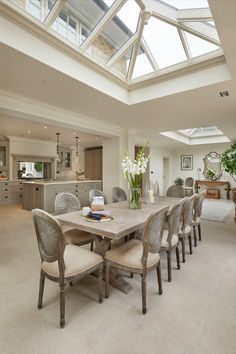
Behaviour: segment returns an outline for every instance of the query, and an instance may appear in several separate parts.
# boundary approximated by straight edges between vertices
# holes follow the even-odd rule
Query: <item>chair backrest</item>
[[[194,196],[189,197],[189,199],[187,203],[185,204],[184,213],[184,228],[186,224],[187,225],[192,226],[193,221],[194,207],[196,202],[197,194],[192,195]]]
[[[42,261],[51,262],[62,260],[64,252],[65,244],[64,235],[61,227],[59,223],[55,217],[44,211],[39,209],[33,209],[32,212],[35,229],[37,238],[40,255]]]
[[[169,214],[168,219],[168,235],[167,237],[168,247],[171,247],[171,243],[173,235],[177,236],[179,232],[181,225],[181,219],[183,208],[185,204],[186,200],[186,198],[183,198],[172,207]]]
[[[185,180],[185,186],[188,187],[193,187],[194,181],[195,180],[191,177],[187,177]]]
[[[170,186],[167,191],[167,197],[175,197],[184,198],[185,194],[183,187],[179,185],[172,185],[174,186]]]
[[[58,193],[55,200],[55,211],[56,215],[65,214],[71,212],[80,210],[80,203],[77,197],[74,195],[70,193],[60,192],[62,193]]]
[[[104,204],[107,204],[107,200],[105,195],[102,191],[94,189],[93,189],[89,191],[89,203],[91,204],[93,200],[93,197],[102,196],[104,199]]]
[[[196,201],[195,207],[196,209],[195,216],[196,216],[200,217],[202,212],[202,207],[206,192],[207,191],[203,191],[197,196]]]
[[[125,201],[127,200],[127,196],[125,191],[122,189],[118,187],[113,187],[112,190],[112,203],[120,202],[121,201]]]
[[[164,207],[158,211],[154,211],[149,217],[146,222],[142,236],[143,250],[142,259],[141,259],[144,269],[147,265],[148,252],[155,253],[159,252],[161,245],[165,220],[166,220],[168,209],[168,207]]]

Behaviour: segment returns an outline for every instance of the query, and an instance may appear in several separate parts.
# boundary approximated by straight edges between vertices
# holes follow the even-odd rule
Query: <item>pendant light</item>
[[[75,159],[77,163],[79,160],[79,137],[78,136],[74,137],[76,138],[76,159]]]
[[[57,140],[56,141],[56,145],[57,143],[56,148],[57,158],[57,162],[61,162],[60,150],[59,145],[59,139],[60,133],[56,133]]]

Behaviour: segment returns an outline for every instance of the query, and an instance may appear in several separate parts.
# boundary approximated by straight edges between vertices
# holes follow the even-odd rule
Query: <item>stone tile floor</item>
[[[129,353],[182,354],[236,354],[236,326],[235,287],[236,263],[235,259],[236,229],[232,213],[226,223],[203,221],[202,226],[203,239],[194,250],[193,256],[187,255],[185,264],[181,264],[181,270],[177,270],[173,259],[172,283],[168,283],[165,253],[161,255],[163,286],[163,296],[157,294],[156,271],[150,273],[147,280],[147,295],[148,313],[144,316],[141,312],[141,286],[140,277],[135,275],[133,279],[126,278],[132,286],[132,290],[128,295],[111,288],[109,299],[104,299],[103,305],[98,303],[97,286],[96,279],[89,275],[67,291],[66,298],[66,328],[59,329],[59,293],[57,284],[46,280],[42,310],[37,310],[37,303],[40,263],[35,234],[30,212],[21,209],[20,205],[0,206],[0,353],[84,353],[119,354]]]

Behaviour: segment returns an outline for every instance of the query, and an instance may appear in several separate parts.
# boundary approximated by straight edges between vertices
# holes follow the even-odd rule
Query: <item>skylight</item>
[[[146,7],[141,6],[146,2],[131,0],[29,0],[25,1],[19,0],[9,0],[22,8],[43,24],[45,30],[56,36],[71,45],[77,46],[79,53],[89,58],[98,65],[104,68],[113,75],[118,76],[129,84],[135,82],[157,77],[164,73],[173,71],[191,65],[197,65],[198,62],[212,59],[223,54],[217,33],[207,0],[148,0]],[[196,62],[195,57],[200,57]]]
[[[224,134],[220,129],[215,126],[212,126],[208,127],[203,127],[188,129],[173,131],[165,132],[161,132],[160,134],[188,145],[196,145],[200,144],[217,143],[230,142],[230,141]]]

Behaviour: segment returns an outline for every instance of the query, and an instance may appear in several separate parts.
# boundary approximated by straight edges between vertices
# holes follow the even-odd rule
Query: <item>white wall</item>
[[[174,173],[172,181],[173,185],[175,178],[180,177],[185,180],[188,177],[192,177],[197,180],[200,176],[200,180],[206,180],[202,173],[204,169],[204,164],[203,159],[208,153],[212,152],[216,152],[220,154],[226,150],[231,144],[229,143],[225,144],[206,144],[198,146],[193,147],[189,146],[178,149],[174,152]],[[181,155],[193,155],[193,171],[181,171]],[[230,175],[224,171],[222,175],[219,180],[225,181],[229,181],[231,186],[232,187],[236,186],[236,184]],[[224,187],[217,187],[220,191],[220,196],[225,199],[225,192]],[[198,175],[197,168],[201,168],[201,173],[199,177]]]

